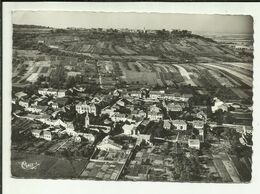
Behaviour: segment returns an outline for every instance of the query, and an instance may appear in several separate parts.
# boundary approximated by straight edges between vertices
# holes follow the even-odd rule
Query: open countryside
[[[170,30],[85,28],[57,28],[35,25],[23,25],[13,24],[12,113],[12,142],[11,171],[13,177],[25,178],[102,180],[139,181],[193,182],[220,183],[242,183],[251,181],[252,151],[252,136],[253,56],[252,35],[205,35],[186,30],[174,29]]]

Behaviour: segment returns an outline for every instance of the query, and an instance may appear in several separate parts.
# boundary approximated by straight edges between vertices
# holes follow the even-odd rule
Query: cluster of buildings
[[[190,101],[192,94],[168,93],[164,91],[151,91],[147,90],[135,91],[130,91],[116,90],[107,95],[97,95],[87,99],[84,94],[85,89],[71,88],[70,92],[76,91],[77,95],[69,96],[66,90],[59,90],[48,88],[42,88],[38,90],[38,94],[29,95],[23,92],[19,92],[14,95],[13,102],[14,105],[19,105],[19,111],[16,110],[13,112],[15,116],[38,121],[48,126],[46,129],[35,129],[31,130],[31,134],[35,137],[50,141],[64,134],[72,137],[74,141],[80,143],[82,138],[84,138],[93,143],[97,138],[89,131],[103,132],[105,137],[96,142],[93,154],[88,164],[80,176],[84,178],[99,180],[118,180],[123,171],[128,170],[124,178],[128,180],[162,180],[173,181],[172,175],[169,169],[173,162],[171,158],[163,154],[167,143],[172,143],[171,151],[178,154],[180,146],[193,150],[200,150],[202,144],[205,140],[206,125],[213,128],[218,125],[214,122],[210,122],[206,113],[207,107],[214,114],[218,109],[228,113],[230,105],[214,97],[212,107],[196,106],[191,106]],[[75,124],[73,120],[67,121],[60,117],[61,113],[70,113],[74,111],[79,116],[84,118],[82,130],[75,130]],[[240,130],[242,135],[240,140],[242,145],[247,145],[247,138],[248,130],[243,128]],[[144,142],[149,148],[140,150],[133,159],[131,156],[136,147],[141,145]],[[127,138],[136,140],[133,142],[123,143],[127,140],[120,142],[115,141],[114,136]],[[171,136],[155,136],[152,130],[160,130],[167,134],[171,134]],[[163,141],[162,147],[152,144],[157,140]],[[115,129],[120,130],[114,135],[110,135]],[[20,114],[22,108],[27,114]],[[188,114],[193,119],[185,119]],[[238,108],[234,103],[234,108]]]

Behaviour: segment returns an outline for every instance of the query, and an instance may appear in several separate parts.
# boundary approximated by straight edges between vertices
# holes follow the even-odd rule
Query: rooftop
[[[173,120],[172,123],[173,125],[177,124],[175,125],[186,125],[186,122],[183,120]]]

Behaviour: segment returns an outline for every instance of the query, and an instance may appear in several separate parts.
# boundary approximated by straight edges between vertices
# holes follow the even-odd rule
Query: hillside
[[[170,32],[162,30],[160,31],[136,31],[132,32],[126,31],[94,29],[57,29],[32,26],[14,26],[13,40],[14,56],[13,65],[13,82],[15,86],[22,87],[27,84],[34,83],[40,76],[49,77],[56,81],[57,73],[66,75],[61,80],[68,80],[70,74],[80,75],[79,83],[91,86],[94,84],[100,85],[101,81],[104,87],[112,87],[123,86],[136,88],[150,86],[161,87],[189,85],[196,87],[252,87],[253,68],[252,63],[253,58],[252,54],[252,50],[241,49],[237,49],[205,37],[193,34],[191,32],[175,30]],[[54,81],[51,87],[59,87],[56,82]]]
[[[156,31],[152,33],[128,32],[124,32],[113,30],[103,31],[99,29],[56,29],[32,26],[34,27],[24,25],[20,26],[15,25],[14,32],[14,45],[22,48],[25,47],[32,46],[40,40],[44,40],[45,44],[58,46],[60,50],[81,53],[86,53],[95,57],[100,56],[100,57],[125,60],[159,60],[173,62],[179,62],[183,63],[190,62],[211,62],[215,61],[234,62],[245,62],[252,61],[252,54],[233,49],[205,37],[181,31],[174,31],[170,32],[160,31]]]

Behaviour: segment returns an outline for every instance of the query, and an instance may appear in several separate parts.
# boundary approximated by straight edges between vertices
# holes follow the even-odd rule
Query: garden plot
[[[98,53],[102,53],[104,48],[105,48],[105,42],[101,41],[99,42],[97,42],[95,46],[95,52]]]
[[[142,84],[147,83],[149,85],[155,85],[159,82],[157,82],[157,78],[156,73],[152,72],[137,72],[129,71],[125,70],[124,73],[125,71],[125,81],[129,83],[138,83]]]
[[[249,70],[236,66],[232,65],[232,63],[227,64],[219,63],[221,64],[217,63],[216,65],[218,65],[222,67],[236,71],[239,73],[244,74],[244,75],[249,77],[253,77],[253,72]]]
[[[230,69],[220,66],[213,64],[207,64],[209,63],[205,64],[204,62],[204,65],[214,67],[221,70],[225,71],[232,74],[234,76],[241,80],[242,82],[248,86],[252,87],[253,82],[252,78],[244,75],[240,73]]]
[[[253,65],[252,64],[244,63],[238,63],[236,62],[232,63],[228,62],[230,63],[224,62],[226,63],[222,63],[225,64],[230,65],[245,69],[251,71],[253,71]]]
[[[140,70],[138,66],[137,66],[135,62],[129,62],[127,63],[129,67],[132,71],[135,71],[140,72]]]
[[[116,45],[115,48],[118,52],[119,54],[132,55],[136,54],[136,52],[133,52],[135,51],[129,49],[125,47],[123,47]]]
[[[246,99],[250,96],[247,94],[242,90],[238,88],[232,88],[231,90],[238,96],[240,97],[238,98]]]
[[[152,66],[146,62],[142,62],[144,61],[140,62],[138,60],[138,63],[142,65],[146,70],[146,72],[151,72],[154,70],[150,67]]]
[[[206,67],[202,64],[197,64],[197,68],[199,68],[201,72],[207,71],[209,73],[205,74],[203,74],[207,77],[211,76],[212,77],[213,77],[212,74],[211,75],[208,71],[212,70],[214,72],[219,73],[222,77],[223,79],[224,77],[234,86],[241,86],[241,84],[234,79],[226,73],[226,72],[213,67],[207,66]],[[210,83],[219,83],[217,79],[214,79],[214,82],[212,79],[212,82],[208,83],[211,85]]]
[[[210,70],[207,71],[220,83],[220,85],[228,87],[232,87],[234,86],[227,78],[220,74],[216,71]]]
[[[215,167],[216,167],[218,172],[222,178],[224,182],[233,182],[229,174],[222,161],[220,158],[214,158],[213,162],[214,162]]]
[[[175,64],[172,64],[176,67],[177,67],[180,73],[184,79],[184,80],[187,85],[196,86],[197,86],[193,81],[190,76],[190,75],[187,71],[186,69],[179,65]]]
[[[239,176],[236,171],[235,167],[234,166],[230,160],[224,160],[222,161],[231,178],[234,183],[239,183],[241,182]]]
[[[16,52],[18,57],[24,57],[34,59],[36,59],[40,53],[38,50],[25,50],[15,49],[15,53]]]
[[[82,49],[81,47],[80,52],[84,52],[88,53],[91,52],[89,53],[93,52],[93,46],[88,44],[83,44]]]
[[[168,69],[164,66],[166,65],[158,64],[153,64],[156,66],[160,67],[162,73],[163,72],[168,73]]]
[[[147,70],[143,65],[141,62],[137,61],[136,60],[135,65],[139,67],[137,68],[139,68],[141,72],[147,72]]]
[[[111,41],[110,43],[109,41],[108,45],[108,49],[109,53],[114,54],[118,54],[116,50],[114,48]]]

